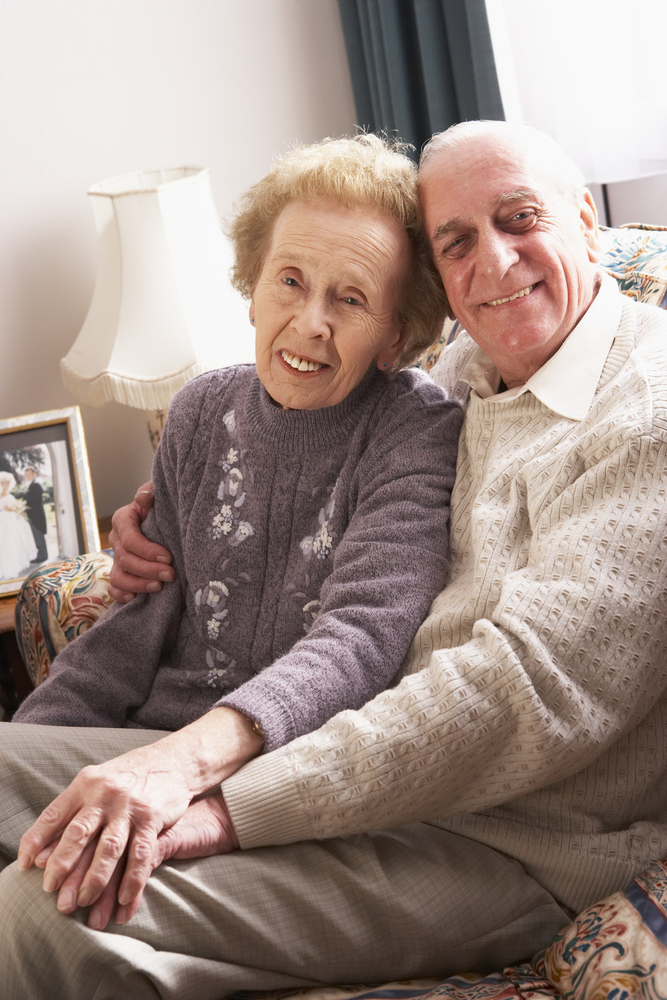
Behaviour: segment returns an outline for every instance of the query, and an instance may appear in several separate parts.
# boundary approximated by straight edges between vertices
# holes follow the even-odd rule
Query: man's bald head
[[[443,132],[435,134],[423,149],[420,160],[420,174],[426,175],[429,169],[439,155],[458,150],[467,142],[480,138],[488,140],[490,149],[497,143],[497,150],[514,150],[517,155],[530,162],[543,177],[550,180],[564,197],[578,205],[586,189],[584,176],[575,163],[550,136],[530,126],[493,121],[471,121],[456,124]]]

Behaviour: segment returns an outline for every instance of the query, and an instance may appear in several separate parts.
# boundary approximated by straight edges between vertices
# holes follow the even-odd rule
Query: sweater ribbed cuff
[[[221,789],[242,849],[289,843],[312,838],[312,831],[309,827],[308,816],[304,813],[302,800],[284,756],[278,751],[251,761],[229,778],[222,782]]]

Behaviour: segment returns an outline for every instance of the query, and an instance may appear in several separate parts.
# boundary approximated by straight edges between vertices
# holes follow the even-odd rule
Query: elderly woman
[[[159,838],[183,816],[193,799],[212,790],[249,758],[309,732],[345,708],[358,708],[393,681],[421,620],[445,581],[449,495],[453,481],[461,412],[421,372],[404,370],[436,337],[447,305],[422,234],[413,165],[372,135],[294,150],[248,193],[230,231],[236,248],[235,284],[250,297],[250,319],[256,331],[256,364],[206,374],[189,383],[173,403],[154,467],[155,509],[145,528],[149,536],[174,553],[178,583],[115,609],[56,659],[50,678],[18,709],[17,723],[149,730],[134,742],[149,744],[79,774],[22,839],[18,867],[45,866],[44,888],[59,891],[58,906],[65,913],[92,904],[90,927],[105,927],[119,883],[117,921],[125,923],[136,909],[146,880],[161,851]],[[220,809],[218,791],[199,810]]]

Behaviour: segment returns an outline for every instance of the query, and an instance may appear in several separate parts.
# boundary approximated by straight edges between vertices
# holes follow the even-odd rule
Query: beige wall
[[[85,192],[92,183],[125,172],[187,163],[210,166],[215,201],[221,216],[228,212],[236,195],[266,171],[273,155],[295,141],[314,141],[326,135],[348,133],[354,125],[354,108],[336,0],[0,0],[0,418],[67,406],[75,402],[61,384],[58,365],[81,327],[92,295],[97,249],[92,213]],[[98,410],[82,408],[98,515],[106,515],[131,497],[137,485],[149,475],[152,456],[142,412],[112,403]]]

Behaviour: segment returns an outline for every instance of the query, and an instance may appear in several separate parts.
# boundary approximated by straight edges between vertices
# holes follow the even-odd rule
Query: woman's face
[[[377,210],[350,209],[328,198],[308,202],[296,201],[289,204],[277,219],[267,256],[253,294],[249,315],[256,328],[256,359],[258,375],[273,400],[285,409],[316,409],[339,404],[359,383],[375,358],[380,368],[390,368],[403,344],[403,332],[397,327],[396,310],[398,295],[411,258],[408,237],[398,222]]]

